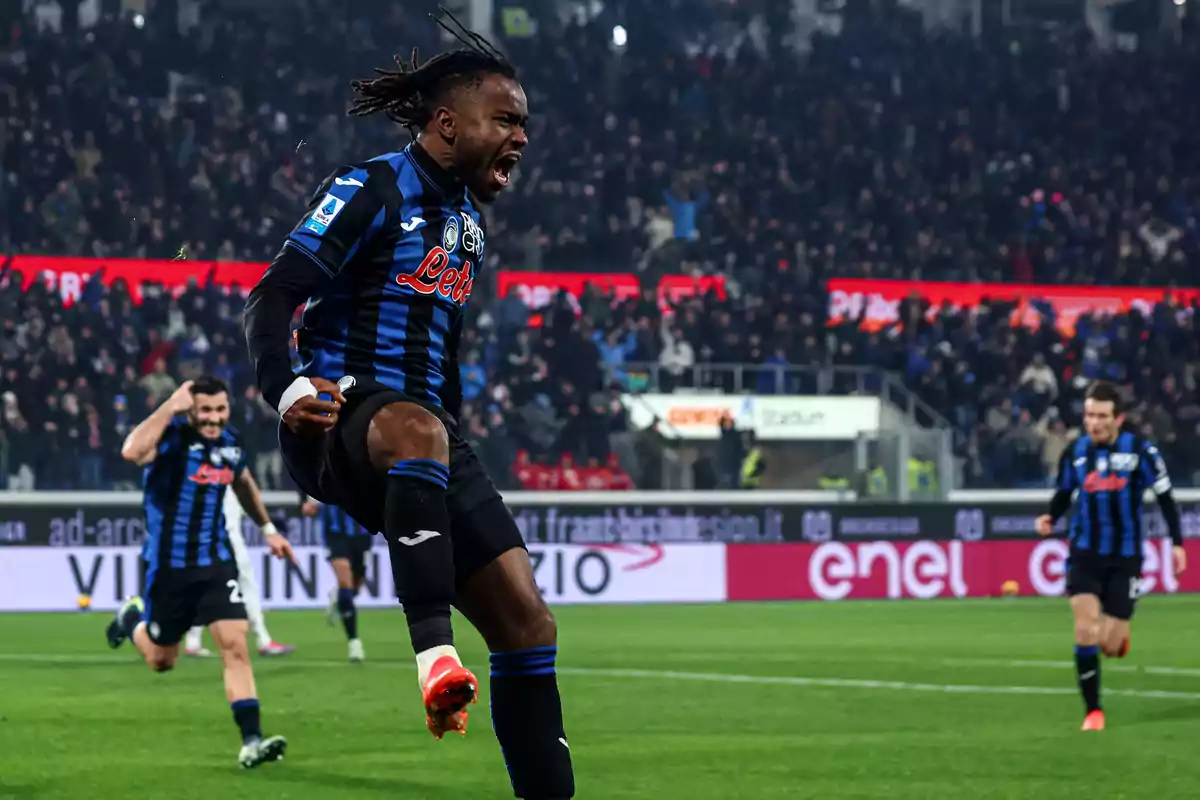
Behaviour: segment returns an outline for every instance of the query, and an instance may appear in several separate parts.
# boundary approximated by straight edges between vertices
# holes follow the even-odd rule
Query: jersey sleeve
[[[237,457],[233,469],[235,475],[241,475],[244,471],[248,469],[249,465],[247,452],[240,439],[235,437],[233,444]]]
[[[1142,472],[1145,485],[1151,486],[1156,495],[1162,495],[1171,491],[1172,486],[1164,459],[1156,446],[1152,442],[1143,442],[1142,451],[1139,460],[1139,468]]]
[[[1064,450],[1059,460],[1058,471],[1055,481],[1055,489],[1059,492],[1073,492],[1079,488],[1078,476],[1073,464],[1074,456],[1074,446],[1070,445]]]
[[[187,419],[182,415],[174,417],[165,429],[159,441],[156,451],[156,456],[160,457],[179,450],[182,442],[182,429]]]
[[[372,162],[364,166],[342,167],[325,179],[312,197],[305,215],[288,236],[285,247],[293,247],[309,257],[330,275],[336,275],[366,241],[384,226],[388,216],[387,189],[385,185],[394,175],[386,164]]]

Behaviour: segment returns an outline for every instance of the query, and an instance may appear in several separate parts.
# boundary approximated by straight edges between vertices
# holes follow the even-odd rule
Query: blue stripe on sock
[[[1075,647],[1075,652],[1076,656],[1083,656],[1085,657],[1098,655],[1098,646],[1086,646],[1077,644]]]
[[[539,668],[522,670],[500,670],[493,668],[490,673],[491,677],[517,677],[532,676],[555,675],[557,670],[552,666]]]
[[[390,468],[388,474],[392,476],[414,478],[432,483],[442,488],[446,487],[449,476],[449,468],[437,461],[426,459],[406,459],[398,462]]]
[[[393,466],[394,470],[408,471],[411,474],[425,474],[433,476],[448,476],[448,467],[437,462],[427,461],[410,461],[406,462],[401,462]]]
[[[489,657],[492,677],[511,677],[533,675],[555,675],[555,664],[557,653],[557,646],[547,646],[516,651],[493,653]]]
[[[231,704],[231,708],[235,710],[243,708],[255,708],[259,707],[259,700],[254,698],[246,699],[233,701]]]
[[[356,593],[354,589],[338,587],[338,595],[339,599],[348,599],[352,601],[354,600]]]
[[[549,646],[523,650],[494,653],[490,654],[490,663],[492,667],[507,669],[519,669],[533,667],[553,666],[556,659],[557,651],[557,646]]]

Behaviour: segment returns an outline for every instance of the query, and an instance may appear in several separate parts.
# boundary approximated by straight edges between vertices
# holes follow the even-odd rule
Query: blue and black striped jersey
[[[1089,551],[1104,556],[1142,557],[1142,510],[1144,493],[1151,488],[1163,506],[1163,498],[1170,498],[1171,484],[1165,463],[1158,449],[1143,437],[1123,431],[1111,444],[1099,444],[1084,434],[1063,452],[1055,487],[1063,495],[1078,491],[1069,528],[1069,539],[1073,549]],[[1176,513],[1171,500],[1171,511]]]
[[[320,513],[323,536],[336,535],[356,537],[361,536],[372,536],[371,532],[354,520],[346,511],[332,504],[322,504]]]
[[[169,424],[159,443],[155,459],[144,468],[144,508],[146,516],[146,534],[142,556],[152,569],[177,569],[203,567],[233,561],[223,512],[223,501],[228,487],[246,467],[246,459],[236,433],[227,427],[218,439],[206,439],[180,415]]]
[[[461,183],[454,180],[415,142],[401,151],[383,155],[359,165],[339,168],[320,185],[306,214],[283,245],[315,263],[329,277],[306,302],[297,339],[301,375],[336,380],[344,376],[372,380],[456,415],[458,411],[456,354],[463,313],[484,253],[485,237],[481,214]]]

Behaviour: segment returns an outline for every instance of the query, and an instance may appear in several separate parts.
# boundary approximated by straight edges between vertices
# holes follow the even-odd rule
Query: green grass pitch
[[[583,800],[830,798],[1179,798],[1200,796],[1200,641],[1195,631],[1200,598],[1151,596],[1138,611],[1130,659],[1102,663],[1109,729],[1101,734],[1081,734],[1082,707],[1073,685],[1070,614],[1064,600],[589,607],[559,608],[561,680],[579,791]],[[398,611],[363,613],[360,625],[370,661],[359,666],[345,663],[345,639],[316,612],[273,613],[268,617],[274,635],[300,647],[290,659],[255,661],[266,731],[290,737],[288,759],[248,773],[235,767],[237,737],[214,661],[185,661],[172,673],[156,676],[139,663],[131,647],[109,652],[102,639],[108,614],[0,616],[0,798],[140,799],[393,798],[485,800],[512,796],[487,713],[486,653],[476,635],[459,619],[460,650],[483,681],[484,695],[472,711],[470,735],[436,743],[425,730],[402,614]]]

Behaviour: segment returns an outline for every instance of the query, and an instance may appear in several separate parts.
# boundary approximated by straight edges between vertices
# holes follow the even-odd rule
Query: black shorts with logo
[[[1087,551],[1071,549],[1067,566],[1067,592],[1069,596],[1088,594],[1098,596],[1104,614],[1122,620],[1130,620],[1135,611],[1139,590],[1142,564],[1141,557],[1103,556]]]
[[[240,588],[236,564],[232,561],[206,567],[173,569],[147,569],[144,595],[145,611],[144,616],[150,638],[158,645],[167,646],[177,644],[191,627],[226,620],[244,620],[248,618]]]
[[[328,553],[328,560],[345,559],[349,561],[353,576],[359,579],[365,576],[365,563],[366,555],[370,552],[374,539],[373,535],[366,534],[348,535],[336,533],[325,533],[325,542]]]
[[[446,496],[454,554],[457,585],[461,586],[469,577],[508,550],[526,546],[512,516],[469,443],[456,434],[454,424],[445,411],[370,380],[356,379],[354,385],[342,391],[346,399],[333,432],[319,438],[305,438],[296,434],[280,421],[279,437],[284,463],[301,490],[321,502],[333,504],[347,511],[353,519],[371,531],[386,531],[385,518],[386,476],[377,472],[369,460],[367,434],[372,417],[387,404],[405,402],[423,406],[446,424],[450,443],[450,473]]]

